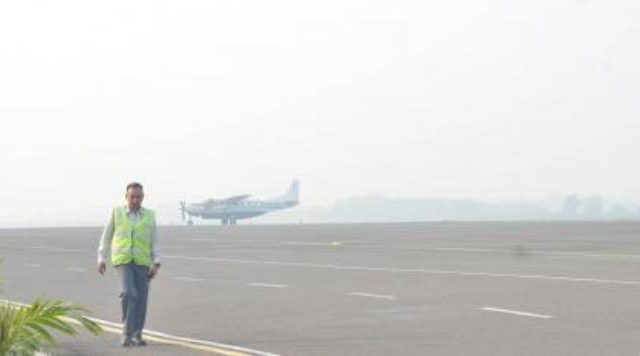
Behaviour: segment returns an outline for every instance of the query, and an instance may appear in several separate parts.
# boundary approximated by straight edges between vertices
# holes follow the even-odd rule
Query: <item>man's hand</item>
[[[159,264],[155,264],[151,267],[150,268],[148,274],[148,278],[151,279],[153,279],[157,274],[160,267],[160,265]]]
[[[99,262],[98,265],[97,269],[99,274],[102,275],[103,275],[106,270],[106,263],[104,262]]]

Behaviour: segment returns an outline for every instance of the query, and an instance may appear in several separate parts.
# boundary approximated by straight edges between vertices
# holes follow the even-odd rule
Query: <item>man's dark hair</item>
[[[143,190],[143,185],[137,182],[131,182],[133,183],[129,183],[126,187],[126,191],[129,191],[129,189],[139,189]]]

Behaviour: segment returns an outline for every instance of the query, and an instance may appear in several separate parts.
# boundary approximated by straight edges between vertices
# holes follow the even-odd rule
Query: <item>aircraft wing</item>
[[[246,195],[240,195],[229,197],[225,199],[219,201],[218,203],[225,205],[235,205],[246,199],[250,197],[252,195],[248,195],[244,194]]]
[[[213,199],[208,199],[201,203],[204,207],[210,207],[219,203],[219,200]]]

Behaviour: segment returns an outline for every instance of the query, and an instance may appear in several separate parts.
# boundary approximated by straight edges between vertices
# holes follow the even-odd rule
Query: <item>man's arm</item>
[[[151,259],[153,263],[159,265],[160,263],[160,258],[158,253],[159,251],[157,233],[157,227],[155,223],[154,223],[151,230]]]
[[[109,219],[104,229],[100,239],[97,253],[98,271],[101,274],[103,274],[106,268],[106,261],[109,249],[110,249],[112,239],[113,237],[114,229],[113,210],[110,215]]]
[[[160,258],[158,253],[159,249],[158,244],[157,229],[157,225],[154,221],[151,232],[151,259],[153,264],[149,271],[149,279],[154,278],[157,273],[160,266]]]

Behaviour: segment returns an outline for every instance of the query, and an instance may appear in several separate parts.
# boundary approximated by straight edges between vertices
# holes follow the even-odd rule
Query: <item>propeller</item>
[[[186,218],[186,205],[185,201],[180,201],[181,211],[182,221],[184,222]]]

